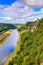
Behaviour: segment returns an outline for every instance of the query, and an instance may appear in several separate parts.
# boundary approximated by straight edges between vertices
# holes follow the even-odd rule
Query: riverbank
[[[9,61],[11,61],[14,56],[16,56],[16,53],[19,48],[20,44],[19,45],[21,34],[18,30],[18,33],[19,37],[17,42],[17,46],[14,51],[9,57],[7,60],[8,61],[5,61],[4,65],[8,65]]]
[[[10,35],[12,31],[10,30],[9,30],[1,34],[0,35],[0,47],[3,46],[4,42],[7,40]]]
[[[12,59],[12,57],[13,59],[15,55],[16,56],[18,50],[19,50],[21,39],[21,35],[29,29],[24,29],[26,30],[18,31],[19,37],[17,44],[17,46],[14,51],[9,57],[5,63],[4,65],[8,65],[9,63]]]

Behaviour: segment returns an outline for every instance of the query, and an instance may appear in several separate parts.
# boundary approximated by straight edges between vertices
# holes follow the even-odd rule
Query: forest
[[[18,29],[18,30],[20,37],[18,43],[18,44],[13,55],[13,58],[12,56],[10,61],[9,59],[9,62],[5,65],[43,65],[43,18],[42,18],[40,19],[39,19],[33,22],[32,25],[27,24],[27,23],[23,26]],[[29,29],[28,27],[29,25]]]

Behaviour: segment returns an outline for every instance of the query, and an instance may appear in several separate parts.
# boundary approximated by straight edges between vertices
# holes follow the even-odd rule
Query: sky
[[[26,23],[28,21],[33,21],[39,18],[43,18],[43,0],[0,0],[0,23]]]

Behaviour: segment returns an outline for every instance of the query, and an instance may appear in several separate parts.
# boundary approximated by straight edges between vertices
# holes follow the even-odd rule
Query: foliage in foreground
[[[40,24],[37,30],[33,31],[34,32],[28,31],[28,30],[21,34],[20,42],[19,42],[17,51],[15,53],[17,54],[11,59],[13,60],[9,61],[8,65],[40,65],[42,63],[43,59],[43,19],[41,19],[39,23],[40,23]],[[36,20],[35,24],[37,22]]]

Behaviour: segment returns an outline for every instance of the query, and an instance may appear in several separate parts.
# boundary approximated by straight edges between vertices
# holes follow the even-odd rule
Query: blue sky
[[[16,1],[17,0],[0,0],[0,4],[5,5],[11,5],[12,3]]]
[[[41,9],[42,8],[34,8],[34,11],[39,12]]]
[[[39,18],[43,18],[43,0],[0,0],[0,23],[4,22],[2,23],[6,22],[4,23],[26,23],[27,21],[31,21],[35,20]]]

